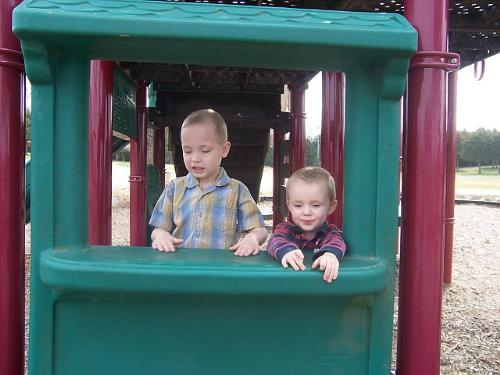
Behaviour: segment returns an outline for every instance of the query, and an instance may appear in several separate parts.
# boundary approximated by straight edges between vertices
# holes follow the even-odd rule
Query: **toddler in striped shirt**
[[[285,269],[291,266],[295,271],[305,270],[303,250],[313,252],[313,259],[312,268],[323,272],[323,279],[330,284],[338,275],[339,263],[345,254],[346,246],[341,232],[335,225],[326,223],[327,217],[334,212],[337,205],[334,179],[325,169],[318,167],[305,167],[295,172],[288,180],[286,186],[286,201],[290,216],[286,221],[277,225],[273,234],[269,240],[267,250],[270,255],[278,260]]]

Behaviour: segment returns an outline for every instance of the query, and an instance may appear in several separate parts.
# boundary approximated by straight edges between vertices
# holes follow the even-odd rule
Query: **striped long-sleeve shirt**
[[[307,239],[303,231],[288,218],[288,221],[278,224],[269,240],[267,250],[269,254],[280,262],[285,254],[289,252],[297,249],[314,252],[313,260],[326,252],[330,252],[336,256],[340,262],[344,255],[346,250],[346,245],[343,238],[342,233],[335,225],[324,223],[316,233],[313,239]]]

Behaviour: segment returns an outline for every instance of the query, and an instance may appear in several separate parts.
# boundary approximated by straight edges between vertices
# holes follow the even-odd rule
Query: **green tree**
[[[318,136],[311,138],[307,138],[306,143],[306,165],[311,166],[319,166],[320,164],[320,157],[319,153],[320,145],[320,139],[319,134]]]
[[[26,148],[26,152],[30,152],[31,150],[31,112],[30,108],[26,108],[25,119],[25,134]]]
[[[474,162],[478,167],[478,173],[481,174],[481,167],[492,160],[491,157],[491,139],[490,132],[483,128],[477,129],[477,131],[470,133],[470,137],[464,145],[464,157],[468,160]]]
[[[497,168],[497,171],[499,175],[500,173],[500,132],[495,129],[492,132],[491,140],[492,156],[493,166]]]
[[[470,137],[470,133],[469,133],[465,130],[461,131],[458,131],[457,133],[456,154],[457,152],[457,167],[459,166],[463,166],[468,164],[469,160],[467,160],[466,147],[467,142],[469,142]]]

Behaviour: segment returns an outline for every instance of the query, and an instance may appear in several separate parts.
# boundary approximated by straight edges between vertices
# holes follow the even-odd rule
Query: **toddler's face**
[[[300,179],[296,179],[288,188],[288,194],[287,205],[295,224],[310,236],[314,235],[326,220],[328,215],[334,212],[338,201],[330,202],[327,186],[321,182],[316,182],[308,183]]]
[[[193,176],[197,178],[202,187],[206,187],[215,184],[220,168],[222,158],[226,157],[230,148],[230,142],[220,143],[216,135],[215,125],[202,123],[200,124],[194,124],[181,129],[181,140],[183,152],[184,163],[187,169]]]

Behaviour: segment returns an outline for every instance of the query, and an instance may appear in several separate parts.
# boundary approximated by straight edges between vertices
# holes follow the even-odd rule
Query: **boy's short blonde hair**
[[[290,177],[287,182],[286,187],[286,195],[288,201],[288,194],[289,188],[293,182],[300,179],[306,182],[306,183],[323,182],[327,188],[330,201],[331,202],[335,201],[336,197],[335,181],[329,172],[323,168],[319,167],[308,166],[300,169],[294,172]]]
[[[216,136],[219,142],[222,144],[226,142],[228,138],[227,131],[227,127],[225,122],[222,116],[217,112],[212,109],[202,109],[193,112],[182,122],[181,130],[195,124],[213,124],[215,128]]]

